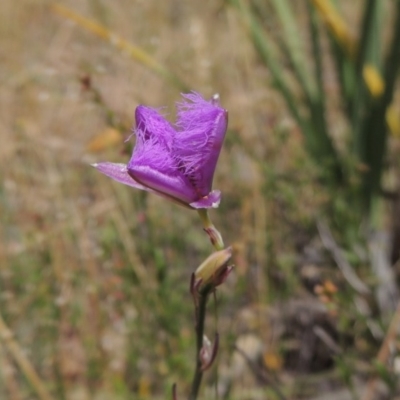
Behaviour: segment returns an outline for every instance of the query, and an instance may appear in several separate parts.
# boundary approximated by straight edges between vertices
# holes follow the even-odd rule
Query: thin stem
[[[20,368],[28,381],[31,385],[40,400],[52,400],[52,397],[48,391],[44,383],[40,378],[33,366],[26,356],[16,340],[13,335],[13,334],[4,321],[0,314],[0,339],[3,341],[4,345],[14,359],[16,363]]]
[[[389,358],[391,354],[391,350],[394,346],[396,339],[399,323],[400,325],[400,301],[393,316],[389,326],[384,340],[377,356],[377,361],[382,365],[387,365]],[[362,400],[371,400],[375,398],[376,391],[376,387],[378,384],[378,379],[375,373],[375,375],[371,377],[366,386],[366,389],[362,398]]]
[[[188,400],[196,400],[197,398],[203,374],[201,361],[199,356],[203,345],[204,330],[206,313],[206,306],[208,298],[210,291],[208,290],[203,293],[199,293],[196,314],[196,365],[194,374],[192,382],[191,392]]]
[[[172,387],[172,400],[178,400],[177,393],[177,386],[175,382]]]
[[[108,41],[116,47],[124,51],[132,58],[145,66],[177,88],[184,91],[189,91],[188,86],[184,83],[171,71],[154,59],[151,55],[140,48],[121,37],[114,32],[109,30],[100,24],[77,13],[71,9],[59,3],[56,3],[51,6],[52,11],[64,17],[77,23],[81,27],[101,38]]]
[[[207,209],[199,209],[198,212],[199,215],[203,224],[204,230],[207,234],[209,237],[212,244],[216,250],[221,250],[225,248],[222,236],[220,233],[213,224],[209,216],[208,211]]]

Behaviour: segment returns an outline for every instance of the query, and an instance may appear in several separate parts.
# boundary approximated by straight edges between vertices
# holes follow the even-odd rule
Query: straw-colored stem
[[[388,360],[392,352],[392,350],[395,346],[396,338],[397,337],[400,325],[400,301],[393,316],[388,329],[384,340],[378,353],[376,360],[382,365],[387,365]],[[378,383],[378,379],[375,374],[369,381],[366,387],[362,400],[374,400],[375,396],[376,387]]]
[[[100,24],[94,21],[80,15],[74,11],[60,4],[56,3],[51,6],[51,7],[54,12],[77,23],[79,26],[101,38],[108,41],[118,48],[124,51],[135,60],[144,65],[179,89],[184,91],[188,91],[188,87],[178,77],[143,50],[129,42]]]
[[[50,395],[41,379],[30,362],[25,355],[23,351],[16,340],[14,339],[14,335],[5,323],[1,315],[0,316],[0,338],[3,342],[5,347],[12,356],[19,367],[32,387],[36,392],[40,400],[51,400],[53,399]]]

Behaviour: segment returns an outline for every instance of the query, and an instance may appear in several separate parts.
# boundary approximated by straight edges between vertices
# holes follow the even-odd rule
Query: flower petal
[[[136,126],[134,130],[136,141],[132,156],[128,165],[105,162],[93,165],[102,173],[121,183],[143,190],[151,191],[191,208],[204,208],[217,207],[220,201],[221,195],[219,191],[210,192],[215,168],[224,138],[227,126],[227,113],[219,104],[218,97],[214,96],[212,100],[206,101],[197,93],[183,95],[185,101],[178,105],[177,131],[156,109],[140,105],[136,110]]]
[[[118,182],[141,190],[152,191],[152,189],[146,187],[135,181],[128,173],[127,166],[124,164],[118,163],[104,162],[96,163],[91,165],[107,176],[113,179]]]
[[[142,140],[146,141],[150,139],[154,142],[159,144],[167,150],[171,151],[174,138],[176,134],[175,130],[167,120],[155,109],[141,105],[136,108],[135,114],[136,124],[136,134],[141,133]]]
[[[192,208],[198,209],[205,208],[216,208],[219,206],[221,198],[221,193],[219,190],[215,190],[211,192],[206,196],[197,201],[193,202],[189,204]]]
[[[227,111],[219,106],[218,95],[216,95],[209,101],[204,100],[198,93],[191,93],[182,96],[188,101],[178,104],[178,117],[176,125],[178,130],[174,144],[173,154],[182,161],[184,170],[184,174],[190,177],[191,182],[202,196],[207,195],[211,190],[214,173],[225,135],[227,127],[228,117]]]
[[[155,169],[150,165],[139,165],[133,160],[128,165],[128,173],[134,180],[139,182],[144,186],[149,188],[164,196],[170,197],[184,204],[188,204],[197,199],[197,195],[193,188],[187,180],[186,177],[177,171],[173,174],[165,174],[162,169]]]
[[[168,122],[156,110],[143,106],[139,106],[136,111],[136,134],[137,138],[132,157],[127,166],[128,172],[133,179],[161,194],[174,199],[182,203],[187,204],[195,200],[199,197],[190,181],[182,172],[179,167],[179,162],[172,150],[172,145],[176,132]]]

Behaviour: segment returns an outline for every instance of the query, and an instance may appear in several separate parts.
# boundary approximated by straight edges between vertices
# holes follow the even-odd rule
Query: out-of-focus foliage
[[[356,30],[350,28],[331,0],[312,0],[293,3],[286,0],[256,1],[229,0],[237,7],[245,22],[257,51],[270,72],[273,82],[284,98],[289,110],[304,134],[306,148],[310,156],[319,165],[321,178],[349,200],[354,213],[360,213],[359,218],[369,218],[372,204],[377,197],[382,195],[383,174],[387,169],[388,134],[391,126],[396,130],[392,121],[400,118],[400,112],[394,117],[390,114],[400,65],[400,3],[395,1],[366,0],[362,6],[360,23]],[[342,116],[332,115],[332,93],[327,84],[327,78],[333,73],[341,92],[335,94],[335,112],[340,112]],[[346,137],[341,139],[341,143],[335,143],[336,120],[346,121]],[[279,35],[275,35],[268,24],[273,17],[278,20]],[[304,40],[304,16],[308,25],[308,41]],[[327,65],[327,58],[330,54],[334,69]],[[389,8],[394,15],[388,21]],[[302,9],[301,18],[295,16]]]
[[[221,399],[303,399],[348,399],[364,390],[371,395],[384,386],[386,398],[395,398],[398,352],[395,342],[398,322],[396,267],[387,269],[387,232],[395,225],[384,202],[373,208],[373,225],[383,228],[366,239],[359,221],[368,214],[382,186],[388,199],[394,199],[395,177],[400,167],[398,129],[399,90],[389,83],[398,61],[393,52],[398,2],[337,1],[337,7],[325,1],[234,1],[238,9],[223,1],[139,0],[64,0],[62,6],[50,0],[0,1],[0,140],[0,399],[114,400],[171,398],[172,383],[176,382],[179,400],[188,392],[194,366],[195,335],[193,310],[189,290],[190,275],[210,253],[210,245],[196,214],[154,196],[116,184],[89,167],[91,162],[129,160],[132,144],[133,111],[139,103],[155,107],[166,104],[171,111],[184,86],[210,97],[219,91],[223,106],[229,110],[229,128],[213,185],[223,193],[221,207],[211,215],[227,245],[232,245],[235,269],[217,292],[218,313],[210,303],[207,336],[212,339],[217,329],[221,337],[218,367],[206,372],[202,399],[214,398],[216,385]],[[389,125],[394,137],[367,124],[372,115],[380,117],[370,122]],[[393,102],[385,100],[393,89]]]

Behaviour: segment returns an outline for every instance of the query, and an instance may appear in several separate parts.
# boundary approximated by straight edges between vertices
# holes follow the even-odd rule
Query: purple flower
[[[196,209],[218,207],[222,193],[217,190],[211,191],[214,173],[227,128],[228,116],[227,111],[219,106],[219,95],[214,95],[210,101],[206,101],[199,94],[194,93],[184,94],[184,101],[177,104],[178,111],[175,125],[170,124],[157,110],[141,105],[137,107],[135,115],[136,119],[136,127],[133,131],[136,135],[136,142],[131,159],[127,165],[116,163],[104,162],[93,165],[102,173],[121,183],[143,190],[149,191],[168,198],[181,204]]]

